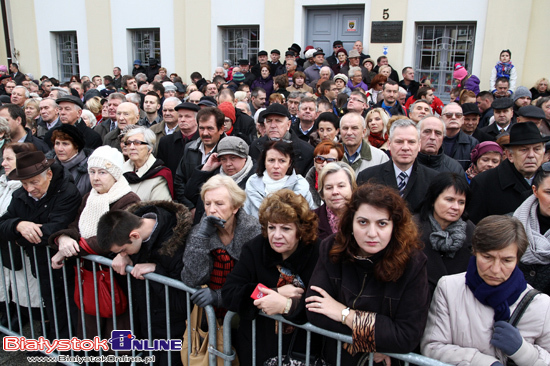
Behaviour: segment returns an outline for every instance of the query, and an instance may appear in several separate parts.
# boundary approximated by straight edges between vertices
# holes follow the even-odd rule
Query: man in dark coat
[[[179,280],[183,265],[182,259],[187,236],[192,226],[191,215],[185,206],[173,202],[161,201],[136,203],[127,210],[112,210],[103,215],[99,221],[97,236],[98,244],[103,252],[111,252],[117,254],[113,261],[113,270],[125,276],[127,264],[135,266],[131,272],[133,309],[137,318],[135,331],[137,339],[145,339],[149,337],[147,328],[148,320],[147,301],[151,309],[152,339],[181,339],[185,330],[186,310],[186,296],[184,291],[171,288],[169,292],[170,334],[167,334],[166,319],[167,309],[165,289],[164,285],[153,281],[149,282],[147,291],[143,275],[153,273]],[[168,353],[164,351],[153,352],[157,358],[155,364],[168,365]],[[171,353],[172,365],[181,365],[180,351]]]
[[[484,132],[479,128],[479,124],[481,113],[476,103],[465,103],[461,105],[463,112],[464,118],[464,122],[461,129],[464,133],[473,137],[479,141],[480,143],[486,141],[494,141],[494,137]]]
[[[83,133],[85,140],[85,148],[94,149],[102,145],[102,140],[99,134],[88,127],[81,117],[83,105],[82,101],[77,97],[70,95],[69,96],[59,97],[56,101],[59,106],[60,110],[59,116],[61,123],[75,126]],[[52,128],[44,135],[44,141],[53,149],[53,144],[51,140],[51,136],[56,129]]]
[[[313,146],[302,140],[291,130],[291,124],[290,115],[286,107],[280,104],[272,103],[261,115],[266,118],[264,122],[266,129],[266,134],[262,137],[254,141],[250,147],[250,155],[256,162],[264,149],[265,142],[271,139],[280,139],[289,141],[293,144],[294,154],[293,161],[296,173],[305,176],[309,170],[313,165]]]
[[[174,108],[178,113],[178,128],[173,134],[162,137],[159,142],[157,158],[163,161],[165,166],[169,168],[172,172],[172,175],[175,177],[178,165],[180,162],[183,156],[186,144],[199,138],[198,126],[197,124],[196,117],[199,107],[193,103],[181,103]]]
[[[442,118],[445,123],[446,130],[446,134],[443,140],[443,149],[445,154],[459,162],[465,171],[470,165],[470,154],[474,147],[479,144],[479,141],[473,137],[464,133],[461,129],[464,122],[464,118],[462,109],[460,105],[453,102],[443,108]]]
[[[542,137],[536,125],[532,122],[526,122],[513,125],[510,130],[510,142],[505,145],[508,159],[501,162],[498,167],[486,171],[476,176],[471,182],[472,195],[468,201],[467,211],[472,222],[476,224],[486,216],[507,214],[515,211],[532,192],[531,185],[532,180],[538,168],[542,165],[545,151],[544,143],[550,140],[550,136]]]
[[[24,111],[24,109],[14,104],[5,104],[0,107],[0,116],[7,120],[10,130],[10,137],[12,142],[19,142],[32,143],[40,151],[47,153],[50,149],[46,143],[40,139],[32,135],[32,130],[25,128],[26,118]]]
[[[390,116],[399,115],[407,116],[406,112],[398,100],[398,91],[399,87],[398,83],[392,80],[389,80],[384,84],[382,93],[383,99],[376,104],[374,108],[383,108]]]
[[[494,115],[491,105],[494,100],[493,94],[489,91],[482,91],[477,95],[476,100],[479,110],[481,114],[480,120],[478,128],[483,128],[489,125],[490,118]]]
[[[464,170],[460,164],[455,160],[443,153],[442,146],[445,133],[445,123],[439,118],[432,115],[421,120],[418,125],[420,132],[421,147],[417,159],[419,163],[427,167],[435,170],[439,172],[452,172],[464,175]]]
[[[414,122],[408,119],[402,119],[394,122],[390,128],[389,144],[392,160],[377,166],[371,167],[364,170],[358,174],[357,181],[358,185],[371,181],[380,183],[396,189],[406,201],[410,210],[418,213],[432,179],[439,173],[422,165],[417,162],[417,156],[420,149],[420,144],[418,131]]]
[[[66,174],[63,167],[54,163],[55,159],[46,159],[45,155],[39,151],[33,152],[24,152],[17,155],[16,168],[7,176],[11,180],[20,180],[24,185],[15,192],[6,213],[0,219],[0,234],[4,239],[14,242],[23,247],[28,254],[32,269],[33,276],[38,278],[42,297],[45,307],[46,316],[50,321],[50,327],[46,335],[50,341],[56,338],[69,338],[69,325],[66,314],[70,311],[72,319],[76,319],[77,311],[74,301],[70,301],[69,310],[66,306],[66,297],[73,299],[74,283],[73,266],[66,266],[69,294],[64,293],[63,269],[52,270],[47,249],[49,235],[66,228],[75,218],[81,202],[81,196],[68,172]],[[54,313],[57,320],[57,337],[55,329]],[[54,293],[54,298],[52,298],[52,288]],[[75,329],[71,332],[74,336]]]
[[[185,197],[185,187],[192,173],[196,167],[205,163],[211,154],[216,153],[218,142],[225,137],[224,128],[225,116],[217,107],[205,107],[198,112],[196,118],[197,118],[200,138],[190,142],[185,147],[183,156],[177,167],[174,183],[174,190],[177,201],[184,204],[190,209],[194,209],[195,205]]]
[[[496,140],[503,135],[509,133],[512,125],[515,124],[515,120],[513,108],[514,104],[513,100],[510,98],[504,97],[506,98],[498,98],[493,101],[491,105],[493,111],[494,119],[494,123],[483,128],[481,130],[491,136]]]
[[[149,66],[147,66],[146,70],[147,80],[150,84],[154,81],[154,77],[159,73],[160,67],[158,60],[154,58],[150,58],[149,61]]]

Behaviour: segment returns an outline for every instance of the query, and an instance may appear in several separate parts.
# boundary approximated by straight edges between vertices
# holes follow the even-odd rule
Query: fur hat
[[[104,169],[107,171],[118,181],[123,174],[122,169],[124,162],[124,158],[121,152],[116,149],[109,146],[104,145],[97,148],[91,155],[88,159],[88,168],[99,168]]]

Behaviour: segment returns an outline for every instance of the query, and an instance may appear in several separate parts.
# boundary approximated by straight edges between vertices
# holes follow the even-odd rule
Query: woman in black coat
[[[264,317],[256,317],[260,310],[269,315],[279,314],[296,323],[306,323],[304,300],[304,292],[308,285],[318,258],[317,217],[309,208],[307,201],[301,196],[288,189],[283,189],[273,193],[265,199],[260,208],[259,217],[262,228],[262,234],[253,239],[243,247],[239,261],[227,278],[226,282],[222,290],[222,296],[225,307],[240,314],[240,321],[236,347],[241,365],[250,365],[252,360],[252,320],[256,318],[256,326],[257,364],[262,364],[266,359],[277,356],[277,333],[275,321]],[[299,331],[291,326],[283,325],[283,354],[287,353],[292,333]],[[300,331],[296,336],[294,350],[305,348],[306,332]],[[251,295],[260,283],[265,287],[261,290],[263,297],[253,300]]]
[[[444,172],[435,177],[428,188],[427,195],[419,215],[415,216],[418,221],[421,232],[421,238],[424,245],[424,252],[428,258],[428,278],[431,295],[434,291],[440,278],[444,276],[463,272],[467,270],[469,260],[471,256],[472,237],[475,225],[466,218],[465,207],[470,194],[470,188],[463,174]]]
[[[409,353],[418,346],[426,322],[429,305],[428,286],[426,268],[426,257],[422,252],[417,230],[405,202],[396,190],[383,185],[366,183],[355,190],[346,211],[341,219],[338,233],[324,240],[321,245],[319,259],[306,294],[308,320],[315,325],[335,332],[353,335],[353,344],[345,344],[342,354],[342,365],[356,365],[363,355],[374,352],[374,362],[390,361],[388,357],[375,352],[392,353]],[[332,339],[327,341],[325,350],[329,364],[335,364],[336,350],[336,341]]]

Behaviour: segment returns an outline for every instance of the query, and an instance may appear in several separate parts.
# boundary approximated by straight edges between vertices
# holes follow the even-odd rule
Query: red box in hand
[[[255,300],[258,299],[262,298],[265,294],[260,291],[260,288],[266,289],[268,287],[260,283],[259,283],[253,292],[250,297]]]

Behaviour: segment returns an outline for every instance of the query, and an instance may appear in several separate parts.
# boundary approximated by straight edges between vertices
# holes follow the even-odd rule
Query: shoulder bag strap
[[[524,313],[531,302],[534,298],[534,297],[540,293],[541,292],[535,289],[531,289],[521,300],[508,321],[511,325],[516,326],[519,322]]]

